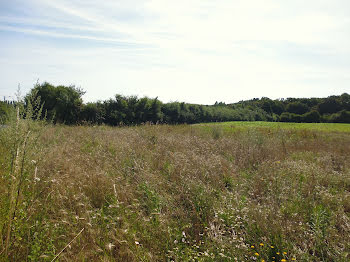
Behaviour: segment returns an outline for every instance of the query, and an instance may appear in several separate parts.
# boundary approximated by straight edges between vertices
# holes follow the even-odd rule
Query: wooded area
[[[40,98],[47,120],[70,125],[84,123],[113,125],[134,125],[148,122],[155,123],[166,123],[171,124],[234,121],[269,121],[292,122],[323,122],[350,123],[350,95],[346,93],[339,96],[332,96],[325,98],[292,98],[272,100],[266,97],[249,100],[231,104],[217,102],[213,105],[202,105],[177,102],[163,103],[156,98],[117,95],[113,98],[107,100],[84,104],[82,98],[84,91],[74,86],[55,86],[45,82],[35,86],[26,97],[26,101],[31,97]],[[11,107],[11,102],[0,102],[0,114],[2,120]]]

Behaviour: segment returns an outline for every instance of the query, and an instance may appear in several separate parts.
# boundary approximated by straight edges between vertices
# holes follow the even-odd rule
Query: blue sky
[[[93,101],[110,98],[116,94],[158,97],[163,101],[182,101],[207,104],[212,104],[216,101],[231,102],[265,96],[272,98],[301,97],[322,97],[350,92],[350,2],[346,0],[264,0],[112,0],[0,0],[0,96],[13,96],[20,84],[22,93],[26,93],[38,79],[54,84],[75,85],[86,91],[84,101]]]

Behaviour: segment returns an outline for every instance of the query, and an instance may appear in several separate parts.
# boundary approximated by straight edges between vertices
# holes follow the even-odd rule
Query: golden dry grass
[[[27,180],[20,194],[18,210],[12,227],[13,232],[9,258],[3,257],[3,261],[51,261],[81,230],[85,229],[59,257],[59,261],[255,261],[278,261],[295,259],[299,261],[348,261],[350,248],[350,135],[346,133],[321,132],[310,130],[260,129],[252,127],[234,132],[223,132],[216,127],[210,132],[191,126],[144,125],[137,127],[114,128],[108,127],[84,127],[48,126],[42,132],[36,144],[30,148],[26,164]],[[4,137],[0,146],[0,195],[1,199],[0,230],[4,242],[8,216],[6,208],[10,182],[8,176],[9,148]]]

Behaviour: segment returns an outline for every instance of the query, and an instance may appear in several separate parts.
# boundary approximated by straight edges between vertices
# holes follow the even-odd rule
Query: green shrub
[[[339,123],[350,123],[350,111],[343,110],[339,112],[331,115],[329,117],[330,122]]]
[[[313,110],[313,111],[308,112],[302,115],[301,118],[301,122],[312,123],[319,123],[320,121],[321,116],[320,115],[318,111]]]

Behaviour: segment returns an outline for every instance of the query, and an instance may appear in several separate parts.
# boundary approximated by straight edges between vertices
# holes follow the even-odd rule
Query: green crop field
[[[316,131],[339,132],[350,132],[350,124],[336,123],[296,123],[274,122],[270,122],[256,121],[252,122],[246,121],[237,121],[233,122],[224,122],[196,124],[193,126],[210,127],[215,126],[219,126],[227,130],[231,130],[233,131],[237,129],[258,128],[283,129],[296,130],[309,130]]]

